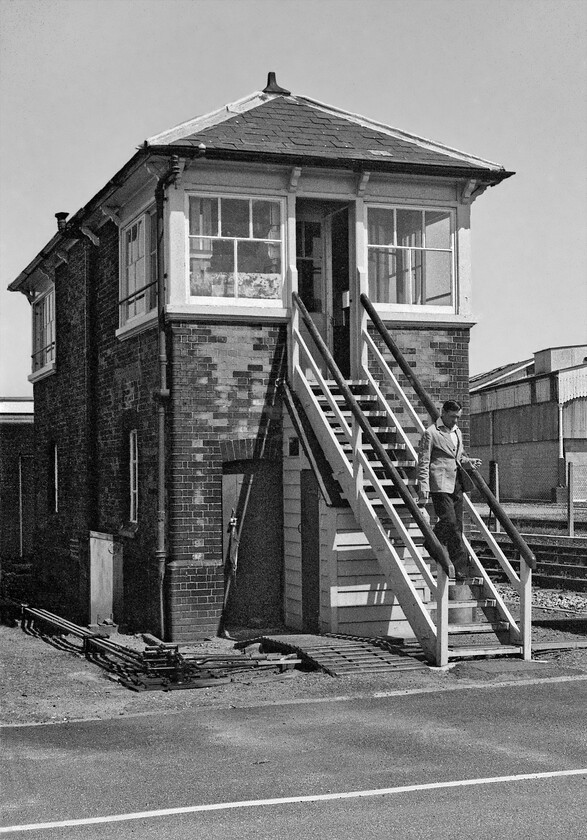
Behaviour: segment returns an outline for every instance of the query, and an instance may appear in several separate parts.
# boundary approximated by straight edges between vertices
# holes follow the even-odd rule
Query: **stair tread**
[[[448,624],[448,632],[454,634],[480,632],[487,632],[508,629],[509,625],[507,621],[499,621],[495,622],[485,622],[457,624]]]
[[[465,658],[477,656],[499,655],[522,654],[522,647],[518,645],[476,646],[449,646],[448,653],[449,658]]]
[[[448,601],[448,609],[467,608],[492,608],[496,606],[496,599],[474,599],[472,600],[468,600]],[[435,602],[431,602],[425,606],[431,611],[437,609],[437,605]]]

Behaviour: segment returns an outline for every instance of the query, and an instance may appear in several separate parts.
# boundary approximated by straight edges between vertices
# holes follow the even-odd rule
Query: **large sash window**
[[[189,199],[189,273],[190,293],[191,297],[218,298],[245,301],[255,300],[281,301],[283,288],[283,232],[281,203],[276,200],[250,198],[208,197],[191,195]]]
[[[397,306],[430,306],[454,307],[454,228],[452,211],[445,209],[436,209],[368,207],[367,232],[369,296],[375,302]]]
[[[157,296],[156,256],[157,252],[156,231],[156,213],[153,211],[143,214],[122,231],[122,274],[120,308],[120,322],[121,326],[138,317],[147,314],[156,308]]]

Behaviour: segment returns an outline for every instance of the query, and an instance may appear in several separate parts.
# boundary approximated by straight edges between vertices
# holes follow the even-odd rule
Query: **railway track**
[[[532,576],[533,586],[550,589],[565,589],[576,592],[587,592],[587,538],[575,538],[553,535],[522,534],[525,540],[537,558],[537,567]],[[505,575],[487,544],[473,535],[471,541],[472,546],[490,574],[497,580],[505,580]],[[519,569],[519,559],[515,550],[505,535],[497,533],[493,535],[514,568]]]

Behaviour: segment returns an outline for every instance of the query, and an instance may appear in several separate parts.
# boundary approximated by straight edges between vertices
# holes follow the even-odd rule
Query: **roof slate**
[[[503,171],[498,165],[451,150],[445,151],[437,144],[384,127],[369,126],[353,115],[346,116],[300,97],[288,96],[276,96],[265,101],[261,100],[253,107],[200,128],[190,123],[186,124],[186,134],[179,137],[177,131],[169,145],[190,146],[196,147],[203,143],[209,149],[248,152],[272,153],[323,158],[381,162],[448,167],[464,167]]]

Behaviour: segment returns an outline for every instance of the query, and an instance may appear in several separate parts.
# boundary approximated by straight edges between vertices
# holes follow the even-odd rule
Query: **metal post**
[[[574,536],[574,465],[572,461],[569,461],[567,468],[567,508],[568,530],[568,535],[572,537]]]

